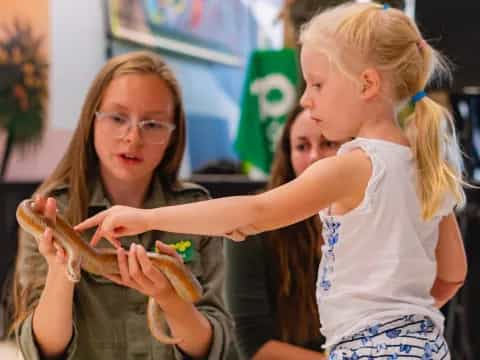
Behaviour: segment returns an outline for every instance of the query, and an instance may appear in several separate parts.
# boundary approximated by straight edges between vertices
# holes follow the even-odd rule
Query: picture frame
[[[168,51],[187,56],[231,66],[242,66],[244,61],[241,49],[242,38],[248,26],[248,10],[241,1],[235,0],[107,0],[108,30],[113,39],[122,40],[146,47]]]

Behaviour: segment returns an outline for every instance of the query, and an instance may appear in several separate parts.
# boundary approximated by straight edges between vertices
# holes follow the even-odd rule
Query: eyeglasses
[[[132,126],[137,126],[139,130],[142,139],[145,143],[154,144],[164,144],[170,135],[175,129],[175,124],[163,121],[153,120],[148,119],[142,120],[136,123],[128,116],[112,112],[102,112],[98,111],[95,112],[96,118],[102,122],[106,128],[107,132],[118,138],[122,138],[126,137],[132,128]]]

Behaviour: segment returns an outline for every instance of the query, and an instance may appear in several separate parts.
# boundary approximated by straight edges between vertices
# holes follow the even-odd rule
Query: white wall
[[[50,77],[50,120],[51,126],[57,128],[74,129],[86,93],[91,82],[105,60],[105,48],[106,42],[104,30],[104,12],[102,7],[103,1],[99,0],[83,0],[79,1],[63,0],[50,0],[52,52],[51,56],[52,62]]]

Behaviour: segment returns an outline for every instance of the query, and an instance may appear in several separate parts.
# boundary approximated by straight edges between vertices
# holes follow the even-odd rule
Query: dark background
[[[469,86],[480,86],[480,1],[476,0],[416,0],[416,20],[419,25],[420,29],[429,43],[446,55],[452,60],[456,68],[454,74],[453,92],[461,92],[464,87]]]

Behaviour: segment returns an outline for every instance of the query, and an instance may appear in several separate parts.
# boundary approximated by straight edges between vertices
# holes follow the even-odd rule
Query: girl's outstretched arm
[[[259,195],[229,197],[188,204],[149,209],[137,209],[120,206],[115,206],[84,221],[75,227],[78,232],[98,225],[97,231],[92,240],[93,245],[103,236],[118,246],[118,237],[131,235],[155,229],[170,232],[228,236],[241,241],[245,236],[289,225],[309,217],[333,203],[343,202],[348,203],[353,199],[361,200],[372,172],[370,160],[360,149],[343,155],[324,159],[313,164],[300,176],[291,182]]]
[[[452,298],[464,283],[467,273],[467,261],[462,238],[455,215],[453,213],[442,219],[440,223],[439,236],[439,240],[436,251],[437,269],[437,276],[431,291],[432,296],[434,297],[436,306],[440,308]]]

